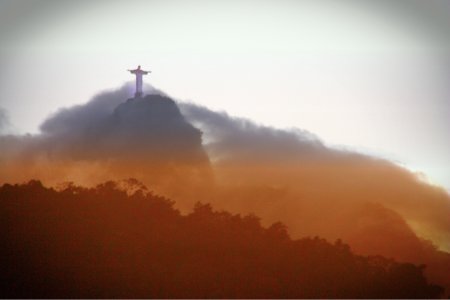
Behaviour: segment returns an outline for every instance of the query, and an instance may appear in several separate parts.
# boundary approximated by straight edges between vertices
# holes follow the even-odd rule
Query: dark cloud
[[[201,139],[201,132],[185,120],[174,101],[160,93],[154,93],[141,98],[131,98],[125,101],[127,97],[127,85],[116,91],[102,93],[87,104],[61,110],[44,122],[41,126],[43,146],[48,152],[59,157],[68,157],[80,160],[97,160],[108,159],[141,160],[175,161],[182,163],[190,161],[195,162],[204,162],[208,160],[202,148]]]
[[[370,160],[375,159],[353,152],[341,151],[327,147],[316,135],[305,130],[294,128],[289,130],[277,129],[272,127],[259,125],[245,118],[230,117],[226,112],[214,112],[205,107],[190,103],[179,103],[180,108],[187,119],[203,130],[206,140],[206,146],[211,157],[216,160],[252,163],[267,164],[267,163],[286,164],[317,161],[324,161],[332,159],[359,158]]]
[[[74,132],[82,132],[99,125],[105,121],[105,119],[111,115],[119,104],[123,103],[127,99],[132,97],[134,87],[131,83],[127,83],[120,88],[115,90],[105,91],[97,95],[85,104],[77,105],[67,108],[60,108],[57,112],[50,116],[41,124],[40,128],[43,134],[63,136],[64,135],[73,135]],[[164,93],[147,85],[145,89],[146,94],[153,95],[160,95],[164,96]]]
[[[260,126],[248,120],[241,118],[232,118],[224,112],[220,113],[214,112],[206,108],[193,104],[180,103],[180,107],[184,114],[189,120],[203,129],[208,140],[209,138],[208,147],[210,152],[214,157],[224,159],[232,157],[233,160],[241,160],[246,161],[250,160],[265,163],[271,161],[276,161],[298,159],[310,159],[328,154],[333,154],[322,143],[317,137],[306,131],[296,129],[292,131],[280,130],[268,127]]]

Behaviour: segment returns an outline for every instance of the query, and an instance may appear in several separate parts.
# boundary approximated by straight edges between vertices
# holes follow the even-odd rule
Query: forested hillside
[[[382,257],[366,257],[354,255],[346,244],[338,240],[332,244],[318,237],[291,240],[283,224],[277,223],[264,229],[256,216],[242,216],[214,210],[207,204],[197,204],[193,212],[184,216],[174,209],[171,200],[154,195],[135,180],[120,183],[108,182],[93,188],[85,188],[68,184],[58,189],[45,188],[38,180],[20,185],[3,185],[0,189],[0,237],[3,245],[0,249],[0,286],[2,298],[182,298],[433,298],[441,296],[443,289],[426,281],[423,274],[424,266],[396,262]]]

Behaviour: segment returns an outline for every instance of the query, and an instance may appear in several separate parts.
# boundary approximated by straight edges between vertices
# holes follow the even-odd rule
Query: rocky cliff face
[[[142,98],[132,98],[119,105],[107,121],[110,132],[106,138],[107,144],[111,144],[112,148],[127,155],[131,152],[133,156],[144,156],[148,159],[162,162],[193,163],[205,163],[209,160],[202,146],[202,132],[186,121],[174,101],[167,97],[155,94],[153,95],[148,95]]]

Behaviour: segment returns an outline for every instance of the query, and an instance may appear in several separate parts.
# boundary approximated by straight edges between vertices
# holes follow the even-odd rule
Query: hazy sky
[[[431,181],[450,189],[450,0],[407,0],[363,1],[359,0],[197,1],[42,1],[0,0],[0,115],[7,114],[9,118],[9,130],[16,133],[37,132],[41,122],[58,108],[84,102],[101,90],[118,87],[133,78],[125,70],[140,65],[154,72],[145,78],[146,82],[180,100],[187,100],[276,127],[296,127],[312,131],[328,144],[355,149],[388,158],[413,170],[425,173]]]

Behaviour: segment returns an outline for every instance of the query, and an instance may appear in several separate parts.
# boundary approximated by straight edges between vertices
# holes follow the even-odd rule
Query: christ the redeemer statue
[[[152,72],[150,71],[146,71],[142,70],[140,64],[137,69],[133,70],[127,70],[131,73],[136,75],[136,87],[135,98],[141,97],[143,93],[142,94],[143,75],[147,75],[147,74]]]

